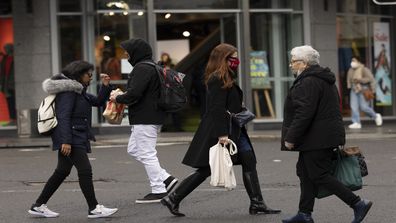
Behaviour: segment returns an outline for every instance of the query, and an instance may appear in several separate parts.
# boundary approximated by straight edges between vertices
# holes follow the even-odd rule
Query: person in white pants
[[[150,185],[152,189],[152,194],[160,194],[167,193],[166,187],[164,183],[171,175],[164,169],[160,166],[159,160],[157,156],[156,145],[158,131],[160,130],[161,125],[132,125],[131,130],[131,134],[130,136],[127,150],[129,154],[144,165],[147,174],[150,181]],[[140,200],[140,199],[135,201],[138,203],[145,203],[152,202],[152,200]]]
[[[150,45],[145,41],[141,39],[133,39],[121,42],[121,47],[125,50],[129,63],[133,66],[133,70],[129,75],[126,92],[124,94],[112,93],[110,97],[110,101],[128,105],[128,116],[131,127],[131,133],[127,150],[129,154],[144,165],[150,182],[151,192],[142,198],[136,200],[136,203],[150,203],[159,202],[176,184],[178,180],[163,169],[160,165],[157,155],[156,147],[157,135],[167,114],[157,106],[157,100],[160,94],[160,82],[158,74],[155,67],[146,62],[154,63],[152,59],[152,51]]]

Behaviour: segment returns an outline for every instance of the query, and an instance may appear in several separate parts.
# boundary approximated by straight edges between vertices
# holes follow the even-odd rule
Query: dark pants
[[[297,164],[297,175],[300,179],[300,186],[301,192],[299,206],[299,212],[311,213],[313,210],[315,199],[319,185],[322,186],[334,194],[344,202],[350,206],[351,206],[361,199],[353,193],[350,189],[345,186],[330,174],[333,154],[333,149],[323,149],[321,150],[316,150],[312,151],[300,152]]]
[[[78,174],[80,187],[84,195],[89,207],[89,210],[93,210],[98,203],[95,196],[94,188],[92,178],[92,169],[85,149],[73,149],[72,147],[72,151],[69,157],[63,156],[59,150],[58,155],[58,163],[56,168],[53,174],[49,179],[46,184],[42,192],[36,202],[37,205],[46,204],[51,197],[70,173],[73,165],[76,167]]]

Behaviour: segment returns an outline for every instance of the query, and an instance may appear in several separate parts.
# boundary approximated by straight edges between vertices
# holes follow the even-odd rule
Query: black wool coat
[[[166,113],[157,107],[157,103],[160,93],[160,82],[158,74],[155,67],[148,64],[144,64],[139,62],[148,61],[152,62],[152,51],[150,46],[144,41],[140,39],[131,39],[121,43],[121,46],[127,51],[130,56],[129,63],[134,67],[128,78],[126,93],[117,97],[115,102],[129,105],[128,106],[128,116],[130,125],[143,124],[150,124],[161,125],[164,121]]]
[[[343,124],[340,108],[340,103],[338,91],[335,85],[335,75],[327,68],[323,68],[317,65],[309,67],[300,74],[293,83],[289,91],[284,104],[284,119],[282,127],[281,149],[289,151],[284,145],[285,141],[296,144],[292,151],[309,151],[335,147],[345,144],[345,130]]]
[[[215,77],[208,81],[207,92],[206,112],[203,116],[198,128],[188,149],[182,162],[184,164],[195,168],[208,167],[209,165],[209,148],[218,143],[218,137],[228,135],[229,138],[235,142],[237,142],[240,136],[241,131],[244,131],[247,135],[245,127],[241,128],[239,126],[230,124],[230,117],[226,110],[236,114],[242,110],[243,92],[235,83],[230,89],[222,88],[223,82]]]

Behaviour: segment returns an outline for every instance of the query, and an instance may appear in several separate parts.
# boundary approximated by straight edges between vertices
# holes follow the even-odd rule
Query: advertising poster
[[[376,83],[376,102],[375,102],[377,106],[392,106],[392,88],[391,73],[390,71],[391,67],[390,48],[389,23],[385,22],[373,22],[373,28],[374,58],[374,72]]]
[[[271,85],[269,79],[269,68],[267,60],[267,55],[266,51],[252,51],[250,54],[250,68],[251,84],[251,88],[254,89],[270,89]]]

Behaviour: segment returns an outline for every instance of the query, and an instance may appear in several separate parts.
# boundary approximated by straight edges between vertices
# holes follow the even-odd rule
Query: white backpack
[[[41,103],[38,110],[38,121],[37,125],[39,133],[43,135],[50,135],[52,131],[57,125],[58,124],[55,111],[55,100],[56,96],[57,95],[53,94],[52,95],[48,95]]]

